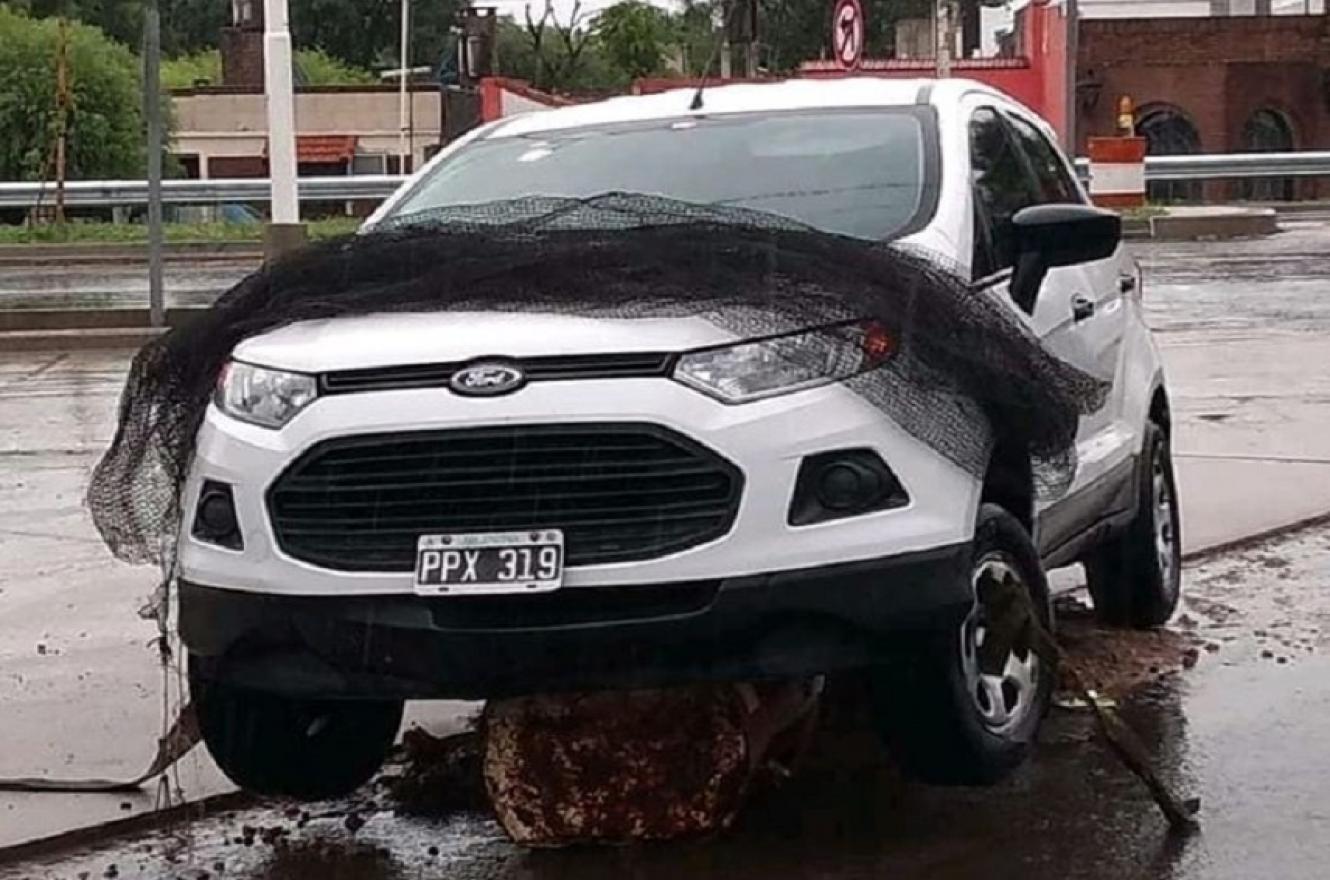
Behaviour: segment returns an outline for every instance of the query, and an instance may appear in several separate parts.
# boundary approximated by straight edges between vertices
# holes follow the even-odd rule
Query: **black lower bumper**
[[[624,587],[569,588],[537,596],[469,597],[285,597],[180,583],[180,629],[197,674],[236,685],[302,696],[434,698],[483,698],[564,690],[628,688],[705,680],[743,680],[806,675],[871,664],[887,658],[903,633],[958,626],[974,601],[968,575],[970,546],[962,544],[936,550],[818,568],[707,581]]]

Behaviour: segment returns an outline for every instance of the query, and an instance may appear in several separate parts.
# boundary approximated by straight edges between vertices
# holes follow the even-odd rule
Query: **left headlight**
[[[880,365],[895,353],[895,341],[881,325],[871,321],[840,324],[779,336],[688,352],[679,357],[673,378],[724,403],[738,404],[802,390],[846,379]]]
[[[317,397],[317,381],[313,376],[261,367],[232,360],[223,369],[214,398],[219,409],[236,419],[269,428],[281,428]]]

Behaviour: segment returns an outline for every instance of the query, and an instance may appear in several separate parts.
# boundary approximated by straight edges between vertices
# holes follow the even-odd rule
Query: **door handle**
[[[1135,275],[1125,274],[1119,277],[1119,289],[1120,293],[1125,294],[1131,293],[1135,291],[1137,287],[1137,279]]]
[[[1073,320],[1077,322],[1082,321],[1092,316],[1095,310],[1095,302],[1082,294],[1077,294],[1072,297],[1072,310]]]

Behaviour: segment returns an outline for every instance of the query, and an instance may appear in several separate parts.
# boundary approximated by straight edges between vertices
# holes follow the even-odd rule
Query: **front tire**
[[[201,677],[197,671],[198,661],[190,659],[190,690],[203,741],[221,770],[239,787],[250,792],[312,800],[348,795],[370,779],[380,768],[400,726],[403,709],[402,701],[341,701],[291,698],[266,692],[244,689]]]
[[[1053,659],[1038,656],[1030,637],[1016,639],[1002,669],[991,674],[980,668],[976,651],[984,639],[990,618],[979,600],[959,628],[923,637],[896,663],[875,673],[874,704],[881,733],[906,775],[924,782],[946,785],[989,785],[1001,780],[1025,760],[1050,705],[1056,672]],[[982,504],[979,512],[974,537],[970,577],[976,588],[983,578],[1012,578],[1025,589],[1045,628],[1052,625],[1048,589],[1038,554],[1024,526],[998,505]]]
[[[1146,429],[1139,471],[1138,506],[1136,515],[1123,533],[1095,551],[1085,562],[1087,582],[1097,616],[1102,622],[1114,626],[1146,629],[1165,624],[1176,610],[1181,590],[1181,547],[1179,514],[1176,489],[1167,433],[1151,422]]]

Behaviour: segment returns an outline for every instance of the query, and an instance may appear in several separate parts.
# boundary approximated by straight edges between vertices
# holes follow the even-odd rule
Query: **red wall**
[[[1017,15],[1017,57],[958,60],[952,64],[952,76],[979,81],[1005,92],[1043,116],[1062,137],[1065,128],[1067,27],[1061,9],[1043,3],[1032,4]],[[880,60],[866,59],[859,69],[848,74],[830,61],[808,61],[800,69],[801,76],[827,78],[851,75],[866,75],[893,78],[915,78],[931,76],[936,68],[932,60]]]

